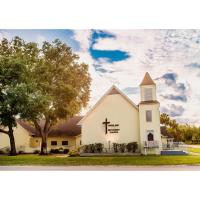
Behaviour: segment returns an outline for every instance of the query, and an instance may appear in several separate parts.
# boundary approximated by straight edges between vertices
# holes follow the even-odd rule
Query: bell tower
[[[139,109],[140,129],[141,154],[159,154],[162,149],[161,135],[160,130],[160,112],[159,110],[160,104],[157,100],[156,93],[156,85],[150,76],[148,72],[147,71],[140,85],[140,88],[141,100],[139,104]]]

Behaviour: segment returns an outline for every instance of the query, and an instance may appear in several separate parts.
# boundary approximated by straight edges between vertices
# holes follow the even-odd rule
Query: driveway
[[[200,165],[166,165],[164,166],[0,166],[0,171],[200,171]]]

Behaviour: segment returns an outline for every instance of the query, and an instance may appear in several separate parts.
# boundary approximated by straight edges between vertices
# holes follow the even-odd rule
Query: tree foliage
[[[16,151],[13,132],[13,127],[17,126],[16,119],[18,117],[20,117],[24,110],[28,109],[27,104],[30,99],[34,98],[33,95],[35,92],[34,84],[32,84],[30,76],[30,66],[32,65],[34,56],[36,52],[30,50],[36,47],[33,43],[26,43],[21,39],[19,37],[15,37],[10,43],[7,39],[3,39],[0,43],[0,124],[2,128],[0,132],[7,133],[10,139],[11,149],[11,155],[15,155]]]
[[[167,115],[168,114],[162,113],[160,117],[160,122],[167,127],[167,130],[172,137],[173,137],[175,141],[182,141],[192,143],[200,143],[200,127],[198,127],[194,125],[184,124],[180,124],[175,121],[177,120],[173,120]]]
[[[40,49],[36,43],[27,43],[19,37],[16,37],[10,41],[3,39],[0,43],[0,105],[0,123],[4,129],[1,131],[7,133],[4,128],[16,126],[16,119],[19,117],[27,120],[34,125],[40,134],[42,139],[41,151],[42,155],[46,149],[47,153],[47,142],[48,134],[53,126],[61,119],[66,119],[80,112],[82,107],[86,106],[89,99],[91,77],[88,72],[88,65],[79,62],[79,56],[73,53],[71,48],[57,39],[51,43],[45,41]]]

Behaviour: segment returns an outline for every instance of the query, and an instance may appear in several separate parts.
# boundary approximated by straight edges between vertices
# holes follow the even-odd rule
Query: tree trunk
[[[15,143],[15,140],[12,127],[10,125],[8,134],[10,141],[10,149],[11,147],[10,155],[12,156],[17,155]]]
[[[40,155],[47,155],[47,137],[46,136],[42,136],[41,149]]]

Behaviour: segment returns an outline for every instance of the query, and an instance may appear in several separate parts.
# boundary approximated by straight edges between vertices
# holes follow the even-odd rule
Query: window
[[[146,122],[152,122],[152,111],[151,110],[147,110],[146,113]]]
[[[82,145],[81,139],[80,141],[80,145]]]
[[[58,145],[57,144],[57,141],[51,141],[51,145],[54,146]]]
[[[153,99],[152,94],[152,88],[145,88],[144,91],[144,100],[147,101],[151,101]]]
[[[62,141],[62,145],[68,145],[68,141]]]
[[[147,138],[148,141],[154,141],[154,137],[152,133],[148,133]]]

